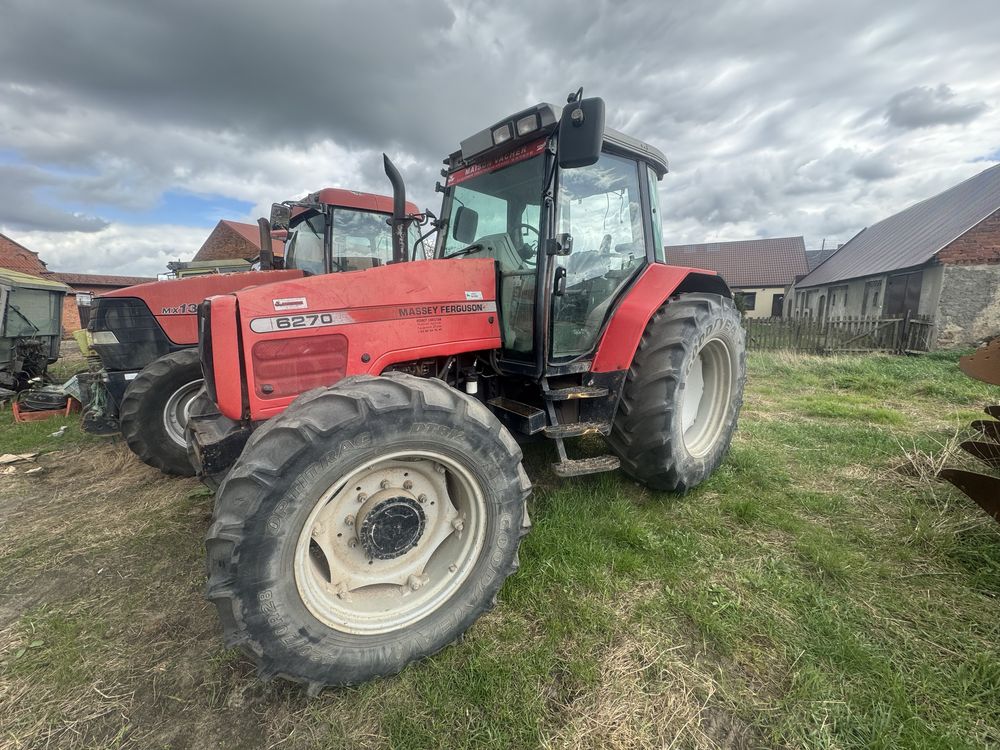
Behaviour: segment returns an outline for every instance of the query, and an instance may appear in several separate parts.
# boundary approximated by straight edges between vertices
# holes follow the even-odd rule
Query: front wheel
[[[167,474],[192,477],[195,471],[188,457],[185,429],[191,403],[204,382],[197,349],[184,349],[161,357],[145,367],[127,388],[120,407],[120,430],[128,446],[141,460]]]
[[[207,542],[209,577],[208,596],[217,606],[228,643],[239,647],[257,662],[261,674],[306,683],[313,693],[329,685],[346,685],[397,672],[409,662],[434,653],[456,639],[493,604],[502,582],[517,568],[517,548],[528,526],[525,502],[531,486],[521,466],[521,452],[508,432],[482,404],[438,381],[393,374],[349,378],[328,389],[311,391],[256,431],[218,492]]]
[[[733,301],[719,295],[691,293],[676,296],[659,309],[648,323],[627,376],[609,443],[621,460],[623,470],[638,481],[654,489],[683,492],[696,486],[713,473],[728,451],[736,426],[746,377],[745,334]]]

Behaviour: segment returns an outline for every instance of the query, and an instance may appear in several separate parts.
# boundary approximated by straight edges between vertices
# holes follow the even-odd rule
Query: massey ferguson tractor
[[[387,219],[391,214],[392,200],[385,196],[332,188],[316,192],[302,201],[280,204],[288,230],[283,270],[274,270],[271,230],[267,220],[261,220],[261,272],[208,275],[147,283],[113,291],[96,298],[88,327],[102,370],[92,379],[91,398],[82,423],[89,432],[106,433],[120,430],[130,449],[144,462],[168,474],[190,476],[195,473],[188,457],[184,431],[193,399],[203,384],[198,350],[197,307],[208,296],[233,292],[244,288],[320,274],[379,266],[393,260],[391,239]],[[416,214],[416,206],[408,204],[407,211]]]
[[[617,470],[655,490],[686,491],[706,479],[725,457],[736,425],[745,381],[745,340],[730,290],[714,273],[665,264],[658,187],[668,165],[658,149],[604,126],[604,101],[576,93],[564,109],[543,103],[512,115],[471,136],[447,160],[434,259],[347,273],[289,280],[209,298],[199,307],[200,345],[206,388],[222,415],[188,423],[194,450],[206,471],[229,471],[216,496],[208,540],[208,598],[217,605],[228,645],[243,649],[265,679],[277,676],[305,684],[310,693],[394,673],[454,641],[494,604],[501,585],[517,568],[518,545],[530,526],[526,503],[531,490],[518,442],[532,438],[552,441],[560,478]],[[402,179],[386,158],[386,170],[394,188],[393,237],[405,256]],[[211,461],[236,456],[231,468]],[[602,437],[608,453],[592,456]]]

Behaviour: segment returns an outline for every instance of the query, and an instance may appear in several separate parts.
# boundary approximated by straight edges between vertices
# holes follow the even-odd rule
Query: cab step
[[[604,422],[592,421],[594,422],[579,422],[545,426],[543,431],[546,437],[553,438],[565,438],[581,436],[592,434],[606,435],[610,433],[612,426],[611,422],[606,421]]]
[[[593,386],[570,386],[566,387],[553,389],[545,389],[542,394],[544,398],[550,401],[562,401],[578,399],[589,399],[606,397],[610,394],[608,388]]]
[[[619,457],[608,454],[593,457],[580,459],[565,459],[551,465],[556,476],[565,478],[617,470],[621,464]]]

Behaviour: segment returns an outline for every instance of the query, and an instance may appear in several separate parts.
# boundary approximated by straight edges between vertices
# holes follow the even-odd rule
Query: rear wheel
[[[609,442],[622,461],[623,470],[637,480],[653,488],[674,491],[689,490],[707,478],[719,466],[731,443],[742,401],[745,378],[745,338],[738,312],[730,299],[718,295],[690,293],[675,297],[657,311],[645,330],[627,377]]]
[[[529,524],[525,504],[531,486],[521,466],[521,452],[508,432],[482,404],[437,381],[396,374],[383,377],[356,377],[300,397],[283,413],[256,431],[218,492],[207,542],[209,577],[208,596],[217,606],[228,644],[238,646],[257,662],[262,677],[280,676],[308,684],[312,693],[328,685],[354,684],[401,670],[407,663],[436,652],[459,637],[484,612],[492,607],[501,584],[517,568],[517,548]]]
[[[202,372],[197,349],[185,349],[159,358],[144,368],[128,387],[122,401],[119,420],[121,432],[130,448],[141,460],[167,474],[193,477],[195,471],[188,457],[185,429],[191,402],[202,385]]]

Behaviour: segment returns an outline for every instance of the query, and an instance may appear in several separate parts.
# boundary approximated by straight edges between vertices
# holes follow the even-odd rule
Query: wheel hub
[[[369,501],[359,515],[358,538],[363,548],[370,558],[381,560],[390,560],[401,556],[416,547],[424,531],[426,520],[425,514],[419,503],[410,496],[396,495],[379,500],[377,497]]]

